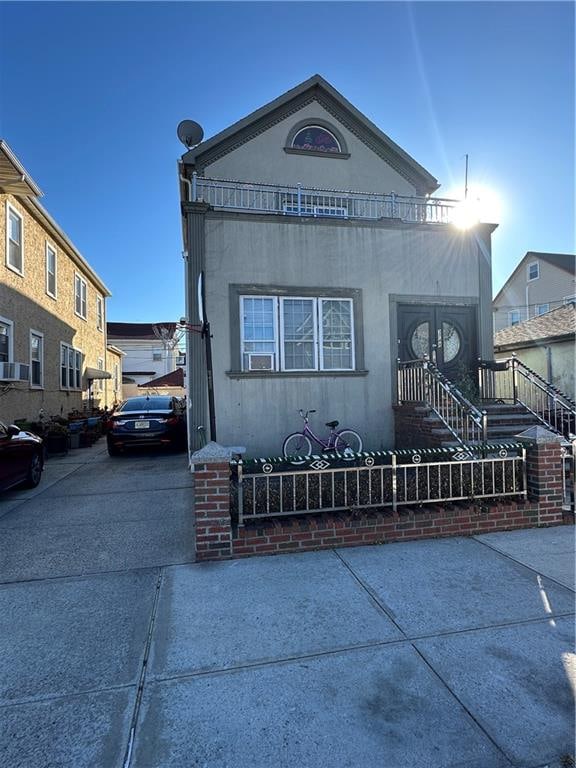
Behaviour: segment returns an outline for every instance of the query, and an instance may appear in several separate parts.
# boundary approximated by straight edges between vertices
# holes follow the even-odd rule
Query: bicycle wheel
[[[355,454],[361,452],[363,446],[361,437],[354,430],[344,429],[337,434],[334,445],[334,450],[338,455],[346,460],[351,460],[355,458]]]
[[[292,464],[301,464],[305,462],[306,458],[310,456],[312,452],[312,446],[311,442],[307,436],[300,433],[293,433],[286,438],[283,443],[282,452],[285,458],[290,458]],[[305,457],[300,460],[293,460],[292,457]]]

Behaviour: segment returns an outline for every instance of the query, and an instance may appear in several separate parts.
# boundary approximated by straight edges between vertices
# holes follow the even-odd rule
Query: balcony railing
[[[197,176],[194,172],[191,184],[191,202],[206,202],[216,209],[305,217],[373,220],[394,219],[412,223],[448,224],[452,221],[458,201],[439,198],[401,196],[394,193],[371,193],[310,188],[301,185],[289,186],[211,179]]]

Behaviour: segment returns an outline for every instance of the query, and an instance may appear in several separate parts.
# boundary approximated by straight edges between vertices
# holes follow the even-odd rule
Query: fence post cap
[[[190,464],[199,464],[222,463],[229,462],[233,454],[241,454],[246,450],[238,446],[230,447],[223,446],[211,440],[201,449],[191,454],[190,459]]]
[[[522,442],[537,444],[556,443],[560,444],[564,440],[563,436],[555,433],[541,426],[537,425],[530,428],[515,436],[515,439]]]

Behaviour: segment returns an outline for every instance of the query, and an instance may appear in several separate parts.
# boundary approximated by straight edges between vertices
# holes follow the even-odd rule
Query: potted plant
[[[44,441],[47,453],[51,454],[62,453],[67,453],[69,446],[69,435],[67,425],[54,421],[47,423],[44,432]]]

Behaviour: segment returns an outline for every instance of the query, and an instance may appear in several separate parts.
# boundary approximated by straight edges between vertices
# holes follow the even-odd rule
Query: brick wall
[[[228,463],[197,465],[195,469],[195,508],[197,532],[197,560],[207,560],[370,544],[425,538],[465,535],[573,522],[573,515],[562,512],[560,448],[558,442],[529,446],[527,463],[529,495],[527,501],[506,501],[487,503],[458,503],[441,505],[426,505],[419,508],[402,507],[395,513],[389,509],[303,515],[299,517],[273,518],[253,521],[233,531],[230,518],[230,468]]]
[[[452,440],[451,435],[444,427],[439,418],[432,414],[431,409],[423,405],[406,404],[394,406],[395,442],[396,447],[404,449],[413,448],[429,448],[442,447],[442,442]]]

